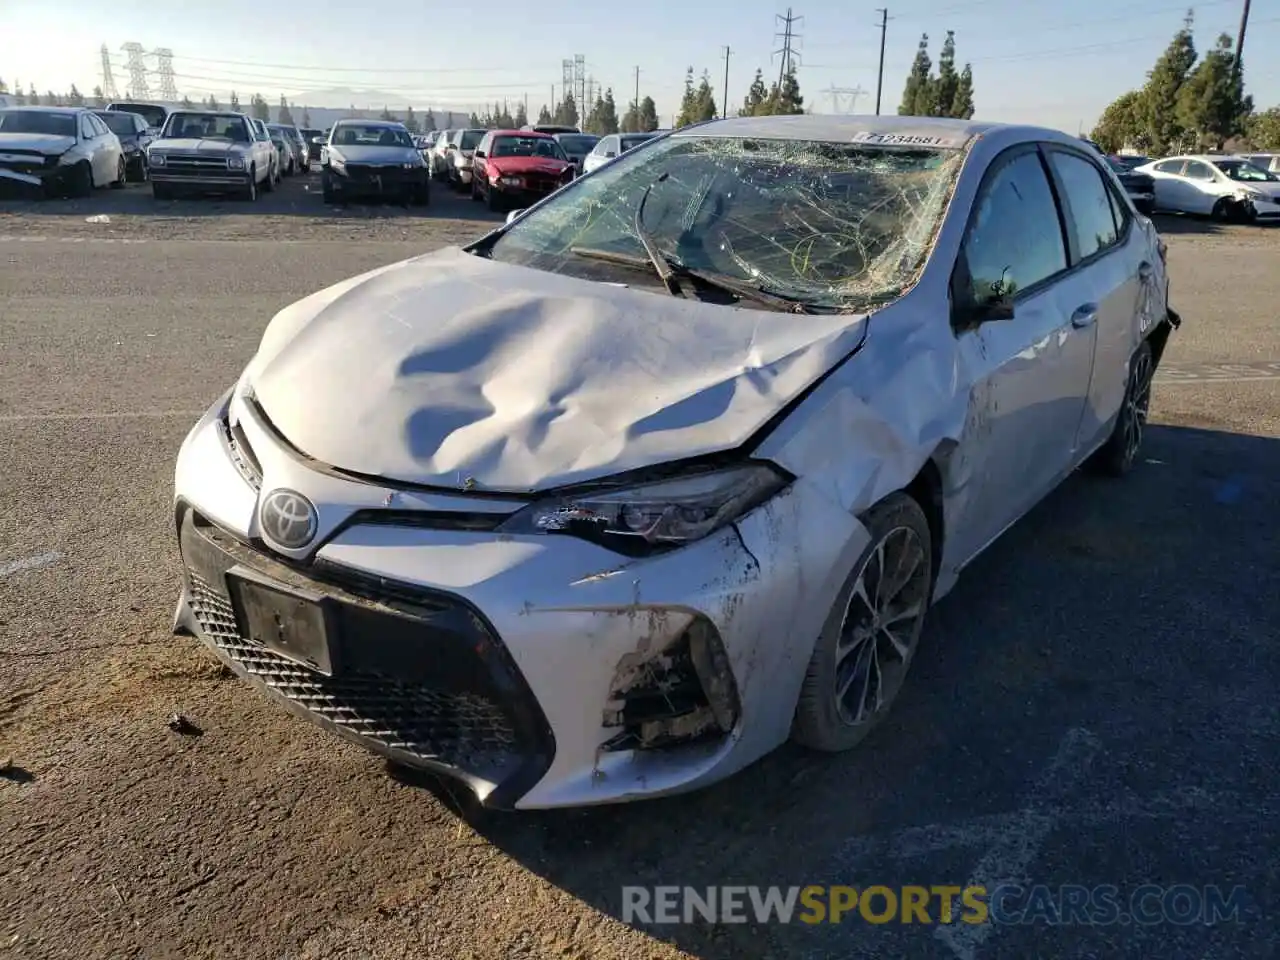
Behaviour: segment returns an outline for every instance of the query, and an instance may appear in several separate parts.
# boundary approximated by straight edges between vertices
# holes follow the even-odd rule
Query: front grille
[[[495,704],[475,694],[450,694],[419,683],[405,683],[374,673],[328,678],[241,638],[234,610],[228,600],[197,574],[191,574],[190,604],[203,632],[225,656],[236,662],[249,676],[321,718],[389,748],[470,771],[491,779],[500,779],[507,765],[494,759],[513,756],[518,745],[514,727]]]
[[[548,767],[555,748],[545,717],[503,645],[472,609],[451,596],[353,573],[330,564],[298,565],[273,558],[260,545],[245,543],[205,521],[184,505],[179,514],[180,546],[186,571],[188,604],[202,639],[249,679],[281,697],[313,719],[356,738],[369,747],[400,762],[498,785],[486,802],[504,806],[538,780]],[[341,663],[332,676],[312,670],[249,639],[240,629],[225,574],[234,567],[250,570],[284,585],[324,593],[335,605]]]
[[[57,166],[60,158],[56,156],[47,157],[37,154],[32,154],[28,156],[24,156],[0,149],[0,153],[7,153],[11,156],[20,157],[20,159],[5,160],[1,165],[6,169],[19,173],[31,175],[38,175]]]
[[[540,175],[532,176],[526,174],[523,178],[525,182],[525,188],[531,192],[540,193],[550,193],[559,187],[563,182],[559,178]]]
[[[385,184],[389,185],[403,180],[409,172],[398,166],[361,164],[347,164],[345,168],[349,179],[361,181],[370,181],[377,176]]]
[[[194,156],[175,156],[171,155],[166,158],[165,168],[174,171],[198,170],[204,172],[225,171],[229,170],[225,158],[218,158]]]

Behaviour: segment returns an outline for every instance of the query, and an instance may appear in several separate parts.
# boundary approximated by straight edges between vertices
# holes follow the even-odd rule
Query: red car
[[[471,195],[473,200],[485,200],[489,208],[496,211],[530,206],[574,178],[574,166],[552,135],[540,132],[516,130],[493,130],[486,133],[474,151]]]

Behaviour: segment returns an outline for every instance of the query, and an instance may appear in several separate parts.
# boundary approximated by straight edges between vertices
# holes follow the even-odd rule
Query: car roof
[[[88,107],[69,107],[30,105],[3,108],[12,112],[33,112],[52,113],[68,115],[73,115],[85,112],[92,112]]]
[[[672,136],[746,137],[768,139],[856,140],[864,137],[893,136],[932,138],[942,141],[939,145],[962,146],[976,137],[997,131],[1025,132],[1029,139],[1061,139],[1067,136],[1060,131],[1032,126],[983,122],[962,119],[892,116],[807,114],[727,118],[694,125],[675,131]]]
[[[355,125],[356,124],[373,127],[400,128],[404,128],[404,124],[400,121],[374,120],[369,120],[357,118],[345,118],[335,122],[334,127],[349,124]]]
[[[204,116],[232,117],[246,119],[254,119],[236,111],[202,109],[198,107],[182,108],[171,112],[174,114],[192,114]]]
[[[491,133],[495,136],[529,137],[554,139],[553,135],[542,131],[518,129],[495,129],[487,132]]]

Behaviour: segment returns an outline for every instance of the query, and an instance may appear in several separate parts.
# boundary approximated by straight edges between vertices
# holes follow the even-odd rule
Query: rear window
[[[622,151],[629,150],[654,138],[657,134],[651,133],[646,134],[632,135],[622,137]]]
[[[166,108],[152,104],[116,103],[109,106],[107,110],[138,114],[143,117],[147,124],[152,127],[161,127],[165,122],[167,113]]]
[[[587,135],[563,135],[558,138],[561,145],[567,152],[578,153],[588,153],[594,148],[599,138]]]
[[[105,111],[97,114],[110,130],[118,136],[133,136],[137,133],[136,120],[136,115],[130,113]]]
[[[486,131],[478,130],[467,130],[462,134],[459,145],[461,150],[474,150],[483,138]]]
[[[235,142],[249,142],[251,138],[243,118],[233,115],[201,113],[197,112],[177,112],[171,115],[163,131],[163,136],[167,138],[196,139],[226,139]]]

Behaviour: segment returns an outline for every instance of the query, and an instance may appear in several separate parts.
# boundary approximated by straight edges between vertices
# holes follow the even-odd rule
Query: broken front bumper
[[[866,531],[848,513],[823,498],[791,488],[716,535],[661,556],[631,559],[566,535],[501,535],[476,528],[490,511],[499,519],[525,504],[387,489],[314,470],[283,446],[240,402],[235,451],[231,449],[217,408],[203,418],[183,445],[177,465],[178,523],[187,578],[177,624],[198,635],[240,674],[299,713],[400,762],[456,776],[490,806],[529,808],[585,805],[684,791],[725,777],[786,740],[808,659],[847,565],[866,543]],[[340,652],[357,651],[328,676],[268,651],[245,636],[225,577],[233,565],[335,603]],[[326,521],[321,547],[304,563],[270,554],[258,537],[259,495],[284,487],[311,498]],[[245,450],[250,450],[256,474],[246,480]]]

